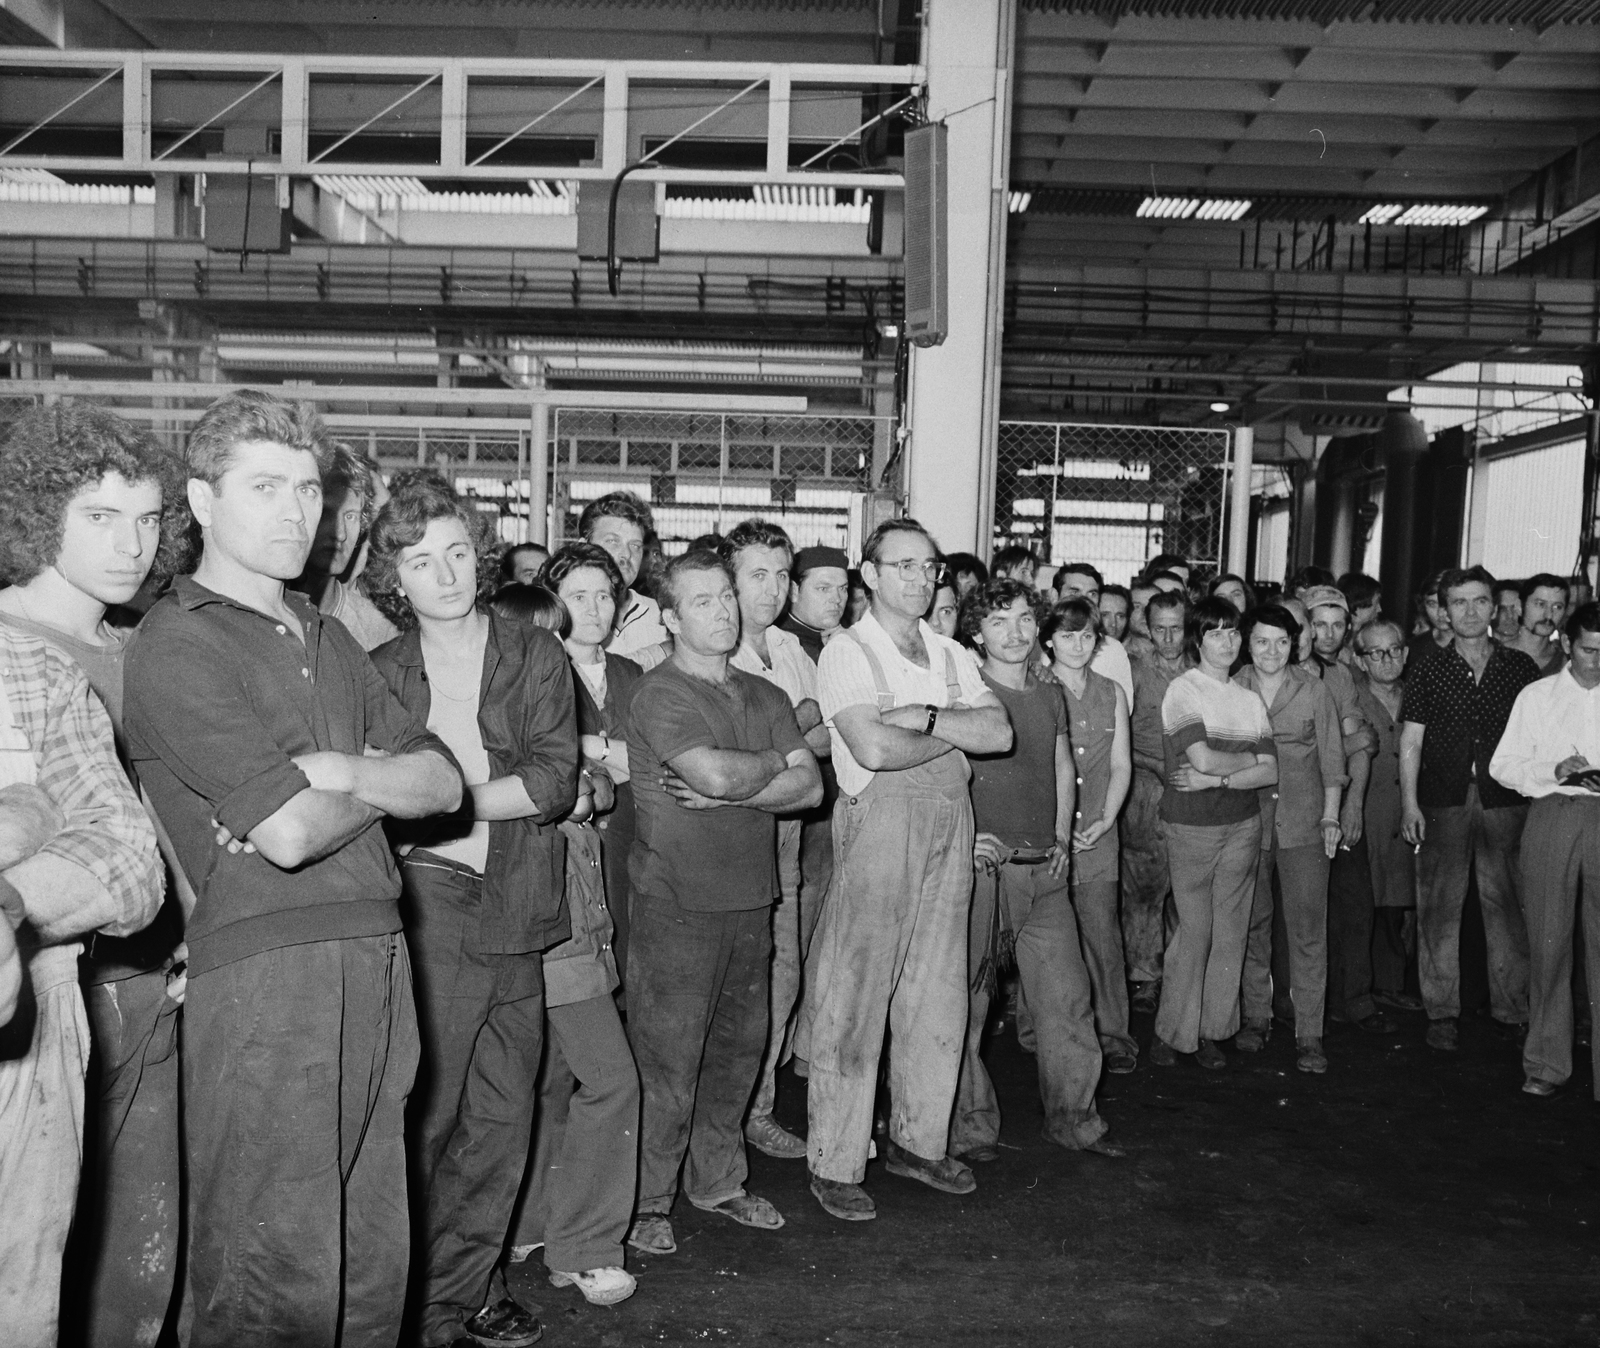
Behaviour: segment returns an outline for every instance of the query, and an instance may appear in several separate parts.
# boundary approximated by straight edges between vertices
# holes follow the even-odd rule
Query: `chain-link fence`
[[[581,510],[592,500],[614,490],[631,490],[650,503],[665,552],[681,552],[691,540],[708,533],[725,533],[743,519],[758,515],[783,525],[798,547],[821,544],[848,547],[852,505],[868,489],[875,465],[886,460],[893,420],[881,417],[795,414],[770,415],[559,409],[552,420],[552,537],[557,543],[575,539]]]
[[[1178,552],[1197,565],[1218,566],[1226,507],[1230,433],[1222,429],[1005,421],[999,427],[994,535],[995,549],[1014,543],[1031,547],[1045,562],[1090,562],[1111,582],[1127,584],[1151,557],[1162,551]]]

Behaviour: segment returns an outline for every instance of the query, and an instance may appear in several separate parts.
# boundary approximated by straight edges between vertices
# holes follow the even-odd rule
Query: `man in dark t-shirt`
[[[1004,706],[1013,729],[1012,747],[1000,755],[971,755],[976,874],[969,928],[969,1022],[951,1127],[950,1152],[978,1162],[997,1160],[1001,1112],[979,1051],[1001,951],[1013,946],[1024,999],[1033,1018],[1047,1138],[1071,1149],[1121,1154],[1102,1139],[1108,1128],[1095,1109],[1094,1094],[1103,1062],[1091,1006],[1091,987],[1069,888],[1075,781],[1067,708],[1059,686],[1039,680],[1029,667],[1039,632],[1036,591],[1021,581],[1002,577],[969,594],[961,609],[961,635],[983,653],[982,679]]]
[[[816,764],[801,735],[788,696],[773,683],[730,667],[727,659],[739,643],[739,612],[731,575],[717,554],[693,548],[667,565],[660,588],[663,619],[675,642],[673,656],[639,680],[625,724],[637,813],[630,863],[632,923],[628,956],[629,1029],[642,1087],[639,1196],[629,1244],[650,1255],[676,1249],[669,1218],[682,1167],[685,1192],[695,1206],[759,1229],[777,1229],[784,1219],[768,1201],[744,1191],[748,1168],[742,1124],[766,1046],[771,945],[770,907],[778,892],[775,818],[817,805],[823,788]]]

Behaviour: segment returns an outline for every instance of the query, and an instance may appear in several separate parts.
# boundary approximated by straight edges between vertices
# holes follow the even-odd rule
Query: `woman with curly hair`
[[[422,821],[402,846],[403,915],[414,968],[423,1060],[412,1096],[407,1142],[417,1183],[416,1260],[422,1348],[453,1343],[462,1335],[498,1342],[532,1343],[540,1330],[534,1315],[510,1297],[496,1273],[529,1151],[546,1018],[542,952],[569,938],[570,920],[564,905],[565,842],[557,827],[577,798],[579,750],[572,677],[562,645],[552,633],[486,610],[479,593],[496,576],[486,519],[432,470],[414,470],[393,479],[390,498],[372,524],[368,573],[372,594],[401,601],[394,615],[404,634],[374,651],[371,660],[403,706],[450,746],[469,790],[456,814]]]
[[[67,402],[30,410],[13,422],[0,449],[0,581],[0,623],[44,639],[75,660],[108,710],[122,752],[123,658],[136,616],[125,608],[148,579],[182,569],[190,522],[181,461],[128,421],[92,404]],[[87,1258],[63,1299],[88,1344],[127,1344],[164,1320],[172,1300],[179,1241],[180,1183],[176,1017],[184,980],[170,973],[181,954],[182,918],[173,894],[152,926],[131,938],[96,937],[84,962],[85,1003],[94,1050],[87,1090],[90,1145],[76,1221]],[[193,895],[180,885],[184,911],[193,906]]]

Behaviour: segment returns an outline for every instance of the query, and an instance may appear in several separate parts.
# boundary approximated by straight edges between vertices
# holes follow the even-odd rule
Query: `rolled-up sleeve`
[[[37,853],[5,871],[4,879],[24,897],[49,895],[54,903],[68,897],[86,912],[100,915],[85,922],[82,932],[97,928],[115,936],[129,935],[148,925],[159,909],[164,885],[154,830],[117,757],[109,717],[77,667],[51,653],[43,665],[49,685],[37,782],[65,816],[64,827]]]
[[[529,634],[539,639],[530,642],[529,657],[522,680],[521,694],[529,703],[524,736],[513,771],[540,812],[536,818],[545,823],[567,814],[576,798],[579,766],[579,744],[572,671],[564,651],[555,638],[541,632]]]
[[[136,756],[157,756],[183,785],[212,805],[214,817],[236,837],[243,838],[311,784],[273,737],[249,701],[244,680],[236,668],[237,655],[190,631],[165,630],[158,641],[136,639],[128,655],[125,683],[126,714],[139,742]]]

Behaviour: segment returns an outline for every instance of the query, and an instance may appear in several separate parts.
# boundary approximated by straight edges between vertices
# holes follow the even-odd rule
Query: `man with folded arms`
[[[1584,893],[1583,930],[1585,966],[1590,1004],[1600,1003],[1600,604],[1582,604],[1567,621],[1564,644],[1567,667],[1521,689],[1489,766],[1491,774],[1505,787],[1531,798],[1521,848],[1522,899],[1529,943],[1529,1030],[1523,1049],[1526,1094],[1549,1097],[1572,1072],[1574,916],[1580,882]],[[1595,1098],[1600,1099],[1600,1038],[1592,1044]]]
[[[219,399],[198,422],[187,443],[188,499],[204,540],[200,564],[149,612],[127,655],[125,724],[131,759],[198,894],[190,925],[183,1072],[189,1256],[184,1313],[189,1348],[279,1344],[301,1348],[395,1341],[404,1304],[409,1241],[402,1111],[420,1056],[409,963],[400,925],[398,873],[381,825],[384,817],[418,818],[456,809],[463,791],[461,772],[442,742],[402,708],[349,632],[284,585],[302,574],[321,514],[328,444],[313,411],[243,390]]]
[[[821,798],[820,776],[783,689],[730,663],[739,642],[739,607],[728,567],[714,551],[693,548],[668,563],[661,582],[662,611],[674,653],[639,681],[625,722],[638,820],[630,860],[633,924],[628,955],[629,1030],[642,1085],[639,1199],[629,1243],[646,1254],[667,1254],[677,1249],[669,1218],[682,1168],[686,1195],[695,1206],[758,1229],[777,1229],[784,1220],[769,1201],[745,1192],[748,1165],[742,1124],[767,1044],[772,902],[779,892],[775,818],[812,806]]]
[[[841,796],[833,814],[835,873],[814,942],[816,975],[806,995],[811,1026],[808,1153],[812,1192],[826,1212],[845,1221],[874,1218],[875,1203],[862,1187],[873,1124],[873,1106],[886,1021],[895,1035],[888,1082],[892,1101],[885,1168],[945,1192],[966,1194],[976,1187],[970,1168],[948,1154],[949,1130],[968,1017],[967,940],[973,869],[974,830],[966,753],[1003,753],[1012,746],[1012,730],[1004,709],[967,654],[922,621],[942,572],[933,538],[917,521],[904,517],[880,524],[863,544],[862,576],[871,596],[869,613],[827,645],[819,669],[819,702],[830,727]]]

